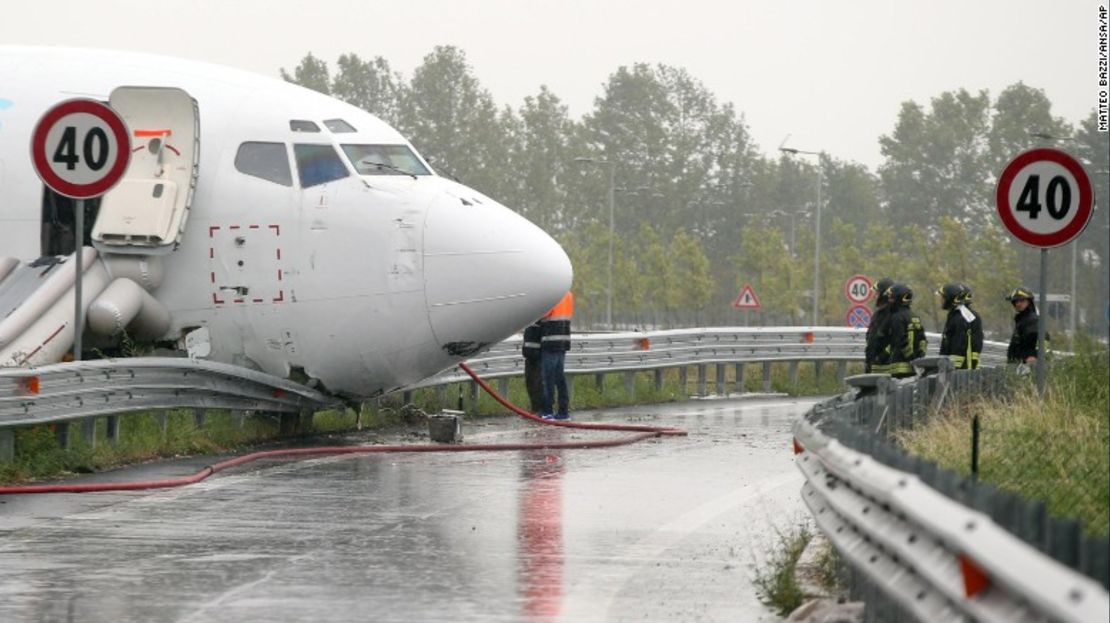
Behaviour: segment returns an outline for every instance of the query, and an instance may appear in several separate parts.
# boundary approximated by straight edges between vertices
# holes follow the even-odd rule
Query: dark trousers
[[[537,414],[542,412],[543,398],[543,382],[541,370],[541,357],[537,356],[532,358],[525,358],[524,373],[524,378],[529,399],[530,407],[530,411]]]
[[[543,414],[553,414],[564,417],[568,415],[569,401],[568,389],[564,372],[565,351],[543,351],[542,356],[543,394],[543,402],[540,409]],[[556,392],[558,392],[557,404],[558,412],[552,410]]]

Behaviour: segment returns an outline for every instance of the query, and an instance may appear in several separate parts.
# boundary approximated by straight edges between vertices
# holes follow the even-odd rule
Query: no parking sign
[[[867,306],[860,304],[851,306],[846,314],[846,322],[848,326],[859,329],[868,327],[872,318],[872,312]]]

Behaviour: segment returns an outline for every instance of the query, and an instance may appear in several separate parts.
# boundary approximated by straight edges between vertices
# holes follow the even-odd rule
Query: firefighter
[[[543,399],[541,407],[541,416],[545,419],[569,420],[569,394],[564,369],[566,352],[570,349],[571,331],[571,323],[574,307],[574,296],[570,291],[540,320],[541,330],[541,360],[543,383]]]
[[[919,317],[911,309],[913,290],[904,284],[895,284],[889,289],[890,295],[889,305],[890,309],[888,339],[884,349],[889,364],[888,371],[893,378],[906,378],[916,375],[911,362],[925,356],[927,343],[925,332]]]
[[[529,399],[531,413],[538,414],[542,413],[543,385],[541,373],[541,351],[542,329],[539,320],[526,328],[523,335],[522,352],[524,360],[524,378]]]
[[[962,284],[947,283],[935,292],[941,299],[941,307],[948,312],[940,343],[940,355],[949,357],[957,369],[974,369],[979,367],[983,340],[982,323],[977,314],[968,307],[971,295],[970,288]]]
[[[1029,373],[1028,365],[1036,362],[1038,353],[1038,311],[1034,303],[1032,290],[1025,287],[1018,287],[1009,294],[1006,298],[1013,306],[1015,312],[1014,321],[1015,325],[1007,353],[1008,362],[1019,364],[1019,373]],[[1044,336],[1047,344],[1048,335]]]
[[[865,360],[865,373],[886,373],[885,364],[878,361],[880,352],[882,348],[879,344],[879,335],[886,335],[884,326],[889,316],[888,300],[889,288],[895,283],[889,278],[882,278],[875,284],[874,289],[876,296],[875,308],[866,333]]]

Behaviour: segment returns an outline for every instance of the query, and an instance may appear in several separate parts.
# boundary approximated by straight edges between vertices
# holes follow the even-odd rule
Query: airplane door
[[[92,235],[93,245],[100,251],[149,255],[172,253],[181,240],[197,183],[199,156],[199,111],[196,101],[182,89],[151,87],[118,87],[110,95],[110,105],[125,121],[131,133],[132,155],[128,169],[120,183],[104,196]]]

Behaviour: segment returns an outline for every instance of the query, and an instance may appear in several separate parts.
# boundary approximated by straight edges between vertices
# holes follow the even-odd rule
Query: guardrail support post
[[[473,415],[478,413],[479,409],[479,392],[480,388],[476,382],[469,382],[469,398],[468,413]]]
[[[68,450],[70,446],[70,422],[66,421],[67,422],[57,422],[55,425],[55,437],[60,448]]]
[[[447,385],[440,385],[435,387],[435,394],[437,403],[437,407],[441,410],[447,407]]]
[[[716,391],[718,396],[727,397],[728,393],[726,383],[726,369],[725,364],[721,363],[715,364],[716,374],[716,382],[717,386]]]
[[[816,385],[820,387],[822,375],[823,375],[824,362],[820,360],[814,360],[814,376]]]
[[[14,430],[10,428],[4,428],[0,430],[0,462],[14,462],[15,441]]]
[[[657,393],[663,389],[664,374],[664,370],[661,368],[657,368],[653,370],[654,382],[654,386]]]
[[[698,396],[703,397],[707,396],[708,391],[707,388],[707,375],[706,364],[697,364],[697,371]]]
[[[594,374],[595,386],[598,392],[602,393],[604,389],[604,382],[605,374],[600,372]]]
[[[106,435],[109,442],[114,445],[119,443],[120,425],[120,420],[119,416],[113,416],[106,416]]]
[[[744,363],[735,363],[735,388],[737,393],[740,394],[744,393]]]
[[[797,385],[799,376],[799,361],[790,361],[788,365],[789,371],[789,380],[792,385]]]
[[[507,397],[509,393],[509,377],[503,377],[498,380],[498,391],[502,396]]]
[[[763,393],[770,393],[772,390],[772,362],[768,361],[763,363]]]
[[[305,409],[299,412],[299,425],[298,427],[301,432],[310,433],[314,430],[314,421],[315,411],[313,410]]]
[[[413,393],[411,390],[407,390],[402,393],[402,398],[403,404],[412,404]]]
[[[623,374],[625,375],[626,396],[630,399],[634,398],[635,394],[635,371],[627,371]]]
[[[96,448],[96,417],[88,417],[80,421],[81,439],[94,451]]]
[[[163,442],[167,441],[168,431],[168,410],[163,409],[158,412],[157,420],[158,419],[161,431],[161,437]]]
[[[847,375],[847,362],[843,360],[838,360],[836,367],[836,375],[838,383],[843,383]]]
[[[688,396],[687,386],[688,382],[688,374],[687,367],[684,365],[679,367],[678,371],[679,375],[679,384],[680,388],[681,396],[684,397]]]
[[[202,408],[194,408],[194,427],[197,429],[201,429],[204,427],[206,419],[206,409]]]

